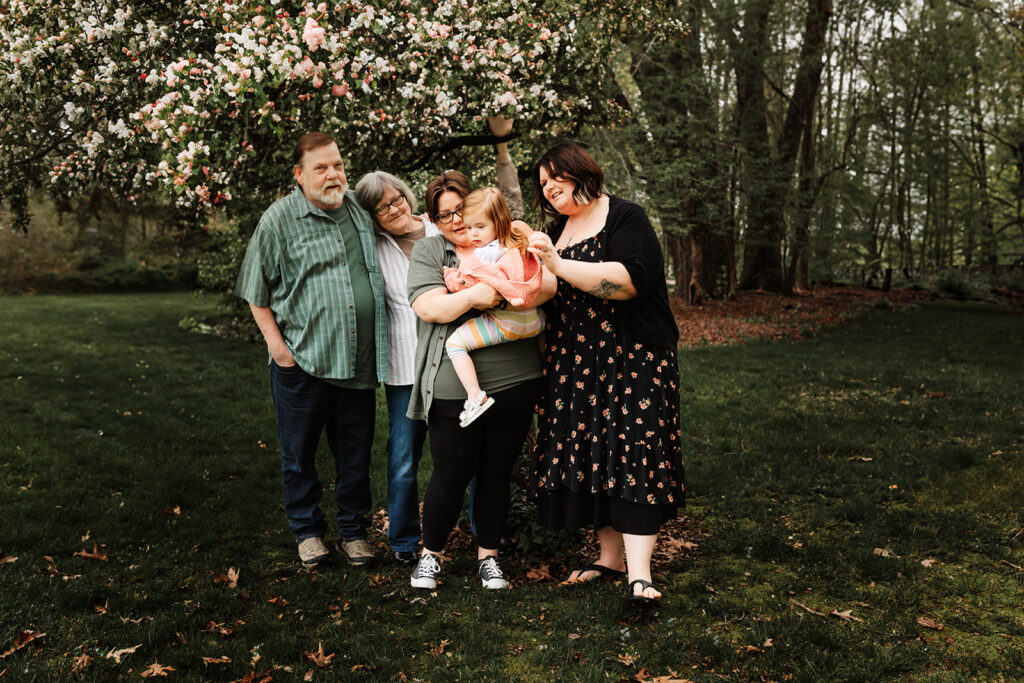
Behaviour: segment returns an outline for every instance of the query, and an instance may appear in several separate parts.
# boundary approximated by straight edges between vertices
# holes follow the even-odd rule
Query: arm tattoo
[[[622,289],[622,285],[610,281],[606,279],[602,279],[601,283],[587,292],[595,297],[607,299],[617,292]]]

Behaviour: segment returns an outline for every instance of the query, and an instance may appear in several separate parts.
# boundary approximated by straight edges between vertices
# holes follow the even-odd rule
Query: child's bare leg
[[[480,388],[474,364],[469,354],[450,357],[452,365],[459,379],[466,391],[468,399],[476,403],[482,403],[486,395]]]

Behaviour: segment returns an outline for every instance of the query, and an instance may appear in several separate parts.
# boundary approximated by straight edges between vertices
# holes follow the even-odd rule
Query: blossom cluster
[[[47,4],[26,0],[11,0],[0,15],[0,121],[0,200],[15,193],[15,183],[49,183],[53,192],[73,197],[98,186],[119,190],[128,202],[141,193],[160,188],[145,168],[155,155],[150,142],[141,140],[130,120],[131,113],[150,96],[140,75],[140,65],[163,59],[168,52],[199,43],[195,38],[176,29],[174,11],[148,8],[143,16],[129,3],[106,0],[56,0]],[[191,13],[196,3],[186,0],[181,11]]]
[[[453,137],[483,133],[487,116],[499,113],[516,120],[520,130],[541,129],[553,134],[612,107],[604,93],[608,57],[625,31],[654,27],[659,3],[596,2],[554,3],[529,0],[406,0],[379,6],[363,1],[305,3],[280,0],[186,0],[172,5],[138,6],[106,0],[59,0],[46,6],[26,0],[11,0],[11,12],[0,16],[0,36],[4,43],[0,74],[5,90],[0,103],[13,109],[23,93],[37,93],[30,116],[4,122],[0,135],[21,147],[13,156],[31,157],[41,143],[55,150],[47,156],[49,181],[72,190],[101,176],[141,188],[160,186],[173,190],[183,202],[226,202],[251,195],[270,174],[285,175],[288,147],[301,132],[317,129],[334,133],[357,166],[407,165],[417,155],[441,148]]]

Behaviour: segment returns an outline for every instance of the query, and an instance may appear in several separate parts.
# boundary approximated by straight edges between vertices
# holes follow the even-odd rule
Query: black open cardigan
[[[623,263],[631,278],[638,295],[630,300],[612,300],[616,326],[624,332],[625,339],[662,348],[675,348],[678,342],[678,330],[669,304],[662,249],[654,229],[642,208],[633,202],[610,196],[608,216],[604,228],[602,261]],[[558,216],[547,229],[553,242],[557,242],[568,220],[568,216]]]

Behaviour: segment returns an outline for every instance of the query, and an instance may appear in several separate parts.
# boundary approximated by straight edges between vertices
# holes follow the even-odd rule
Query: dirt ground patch
[[[736,344],[755,339],[800,339],[811,335],[822,326],[838,324],[853,312],[868,306],[897,309],[922,300],[931,300],[935,296],[928,291],[896,289],[886,292],[858,287],[834,285],[816,285],[812,290],[789,296],[760,291],[740,291],[734,300],[727,302],[714,302],[699,306],[688,306],[680,299],[672,299],[671,304],[680,332],[680,345],[685,347],[707,345]]]

